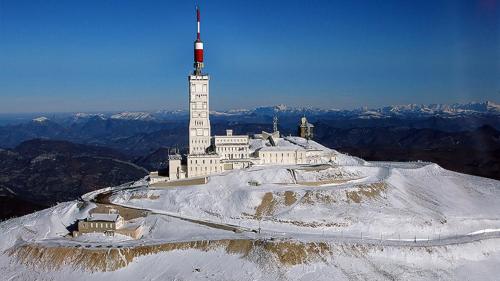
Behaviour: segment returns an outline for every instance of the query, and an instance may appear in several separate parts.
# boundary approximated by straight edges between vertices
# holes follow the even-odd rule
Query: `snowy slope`
[[[113,195],[113,202],[121,204],[194,218],[219,221],[256,228],[259,223],[268,230],[279,232],[315,233],[342,231],[347,234],[358,235],[363,231],[367,237],[396,237],[400,235],[410,239],[416,235],[420,237],[469,233],[479,229],[499,228],[500,200],[499,182],[492,180],[464,175],[444,170],[435,164],[413,163],[392,167],[383,163],[371,163],[364,166],[334,166],[318,171],[304,170],[300,167],[255,167],[248,170],[234,171],[224,175],[211,177],[209,184],[186,188],[182,187],[170,189],[126,191]],[[268,193],[272,194],[273,207],[261,217],[256,212]],[[156,200],[129,199],[143,192],[160,197]],[[250,187],[249,182],[259,182],[260,186]],[[287,196],[294,202],[288,204],[284,202]],[[321,183],[312,187],[307,183]]]
[[[297,145],[308,145],[324,154],[323,164],[290,166],[255,166],[249,169],[232,171],[210,177],[207,184],[188,186],[150,186],[144,181],[94,192],[83,197],[87,202],[67,202],[27,216],[0,223],[0,271],[7,280],[200,280],[437,280],[461,280],[474,276],[474,280],[495,280],[499,273],[500,247],[500,182],[493,180],[451,172],[431,163],[368,162],[342,154],[313,142],[308,143],[298,137],[287,140]],[[109,237],[95,234],[70,238],[68,230],[77,219],[86,217],[96,204],[112,206],[128,213],[130,223],[142,223],[145,230],[142,239],[136,240],[121,236]]]

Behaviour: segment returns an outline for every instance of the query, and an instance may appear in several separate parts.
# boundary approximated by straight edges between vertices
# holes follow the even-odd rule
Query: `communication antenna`
[[[278,131],[278,117],[276,113],[273,118],[273,131],[274,133]]]
[[[202,74],[202,70],[204,66],[204,58],[203,41],[201,40],[200,19],[200,10],[198,6],[196,6],[197,26],[197,38],[195,42],[194,43],[194,74],[196,75],[200,75]]]

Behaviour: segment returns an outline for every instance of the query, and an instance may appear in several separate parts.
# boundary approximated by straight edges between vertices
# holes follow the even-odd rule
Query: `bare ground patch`
[[[262,199],[261,203],[256,209],[254,217],[258,219],[260,219],[264,216],[269,216],[273,214],[276,207],[276,200],[275,200],[272,192],[267,192]]]
[[[266,265],[275,261],[279,262],[278,266],[289,266],[319,260],[325,260],[325,256],[331,254],[329,245],[323,242],[316,243],[312,242],[305,243],[292,241],[276,241],[243,239],[239,240],[228,239],[224,240],[208,240],[170,243],[123,248],[101,248],[69,247],[47,247],[37,244],[26,244],[12,248],[6,251],[9,256],[16,259],[20,263],[30,267],[46,270],[58,270],[64,267],[92,272],[103,271],[113,271],[125,267],[137,257],[176,250],[195,249],[204,252],[220,249],[224,249],[226,253],[238,255],[242,258],[248,258],[253,251],[264,251],[270,254],[266,261],[261,260],[255,261]]]
[[[346,196],[350,202],[360,203],[362,200],[367,199],[373,199],[379,197],[381,193],[385,191],[387,188],[387,184],[384,182],[377,182],[377,183],[357,185],[356,190],[350,191],[346,191]]]
[[[291,191],[285,191],[284,195],[285,199],[285,204],[286,206],[290,206],[294,204],[297,200],[295,192]]]
[[[308,205],[321,204],[332,204],[337,202],[337,201],[333,195],[323,192],[308,190],[304,195],[301,200],[301,203]]]

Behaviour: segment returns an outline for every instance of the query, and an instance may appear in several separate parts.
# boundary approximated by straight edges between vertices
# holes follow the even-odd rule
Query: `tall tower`
[[[188,77],[189,85],[189,111],[190,115],[189,130],[189,154],[205,154],[206,150],[211,145],[211,133],[209,117],[209,75],[203,73],[202,70],[204,66],[203,61],[203,42],[201,41],[200,30],[200,12],[198,6],[196,10],[197,16],[197,38],[194,44],[194,72]]]

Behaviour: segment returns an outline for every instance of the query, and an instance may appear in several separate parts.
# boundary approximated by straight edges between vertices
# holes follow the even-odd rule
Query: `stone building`
[[[123,217],[116,213],[92,213],[85,219],[78,221],[77,226],[77,230],[73,232],[73,237],[77,237],[83,234],[94,233],[101,233],[108,236],[114,236],[116,233],[128,236],[135,239],[139,239],[142,235],[143,228],[142,223],[134,222],[126,222]]]
[[[314,138],[314,125],[308,122],[306,117],[304,116],[303,116],[300,121],[298,128],[298,136],[309,140]]]
[[[85,233],[92,233],[96,232],[101,233],[112,236],[116,231],[118,229],[124,225],[124,219],[119,214],[107,213],[94,213],[84,220],[78,221],[78,231],[77,235]]]

